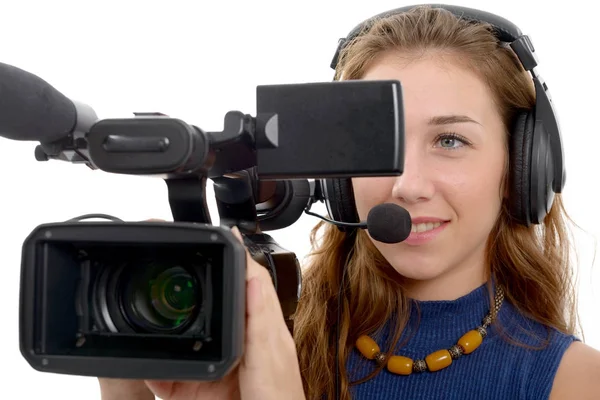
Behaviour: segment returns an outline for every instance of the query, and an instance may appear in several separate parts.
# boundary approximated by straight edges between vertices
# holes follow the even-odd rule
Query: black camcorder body
[[[226,113],[222,132],[206,132],[181,120],[157,113],[136,113],[133,118],[98,119],[90,106],[69,100],[45,81],[16,67],[0,63],[0,137],[39,142],[34,153],[38,161],[62,160],[105,172],[159,177],[166,182],[173,221],[129,222],[101,214],[90,214],[67,221],[41,224],[25,239],[22,250],[20,305],[20,346],[22,355],[33,368],[43,372],[117,378],[175,380],[219,380],[236,366],[244,352],[246,296],[246,251],[270,272],[289,329],[293,334],[293,317],[300,297],[302,276],[297,256],[283,248],[266,232],[291,226],[314,202],[323,200],[320,180],[339,177],[401,175],[404,159],[404,121],[401,86],[399,81],[354,81],[258,86],[256,117],[234,111]],[[206,180],[212,180],[221,224],[213,225],[206,201]],[[236,225],[244,236],[243,245],[230,231]]]
[[[183,379],[196,379],[200,374],[210,380],[226,374],[241,355],[244,329],[245,249],[230,231],[218,227],[188,223],[150,222],[73,222],[39,225],[27,239],[23,248],[21,315],[22,353],[34,367],[46,371],[149,379],[163,379],[165,372]]]

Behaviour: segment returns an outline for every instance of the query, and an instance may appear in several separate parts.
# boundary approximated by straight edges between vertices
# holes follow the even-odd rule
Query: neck
[[[460,266],[450,269],[447,272],[432,279],[426,280],[403,279],[403,286],[406,291],[407,297],[417,300],[424,301],[445,301],[457,299],[471,292],[489,280],[489,268],[485,268],[484,263],[480,262],[478,263],[464,263]]]

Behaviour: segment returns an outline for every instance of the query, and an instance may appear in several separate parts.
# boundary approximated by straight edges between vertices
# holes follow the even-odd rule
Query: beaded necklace
[[[474,329],[464,334],[451,348],[438,350],[421,359],[413,361],[410,357],[391,355],[387,361],[387,368],[390,372],[401,375],[409,375],[413,372],[423,372],[427,371],[432,372],[438,371],[451,365],[453,360],[456,360],[465,354],[469,354],[479,347],[483,340],[487,335],[487,329],[496,317],[504,299],[504,290],[499,286],[497,286],[494,301],[494,305],[483,319],[481,325]],[[357,340],[355,344],[360,353],[368,359],[374,360],[380,366],[386,364],[386,355],[380,351],[379,347],[373,339],[366,335],[362,335]]]

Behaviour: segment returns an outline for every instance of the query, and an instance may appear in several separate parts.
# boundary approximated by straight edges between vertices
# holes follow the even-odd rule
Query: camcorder
[[[37,142],[34,155],[38,161],[60,160],[111,173],[158,177],[166,182],[173,222],[159,221],[129,222],[103,214],[89,214],[66,221],[40,224],[25,238],[22,249],[20,292],[20,351],[31,367],[43,372],[114,378],[175,380],[219,380],[236,366],[244,352],[246,283],[246,246],[254,259],[269,270],[289,329],[293,333],[293,317],[301,291],[302,274],[296,254],[283,248],[266,232],[291,226],[314,202],[324,200],[321,180],[340,177],[390,176],[402,173],[404,125],[401,84],[397,81],[348,81],[256,86],[256,115],[233,111],[226,113],[222,132],[211,132],[160,113],[136,113],[130,118],[98,119],[92,107],[69,99],[39,77],[8,64],[0,64],[0,137]],[[206,199],[206,180],[211,179],[221,224],[213,225]],[[230,231],[236,225],[244,236],[244,246]]]

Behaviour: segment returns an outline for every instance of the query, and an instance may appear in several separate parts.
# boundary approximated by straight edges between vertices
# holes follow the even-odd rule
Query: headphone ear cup
[[[509,208],[511,216],[519,223],[528,227],[531,223],[530,214],[530,180],[531,166],[532,142],[534,127],[534,117],[529,113],[522,113],[517,116],[510,139],[510,154],[509,183],[510,187],[509,198]]]
[[[352,186],[351,178],[332,178],[322,180],[322,192],[328,212],[333,220],[343,222],[358,222],[358,214],[356,210],[354,196]],[[345,232],[354,229],[349,227],[337,226],[341,231]]]
[[[509,198],[511,216],[521,225],[528,226],[541,223],[551,208],[554,198],[554,193],[552,188],[554,165],[553,155],[548,137],[542,125],[536,126],[534,113],[522,113],[517,117],[511,138],[511,167],[510,180],[511,184]]]
[[[554,165],[555,160],[550,143],[550,138],[543,125],[534,125],[532,140],[532,149],[530,165],[531,172],[530,179],[530,216],[532,223],[537,224],[542,223],[552,206],[555,194],[553,188],[555,166]]]

